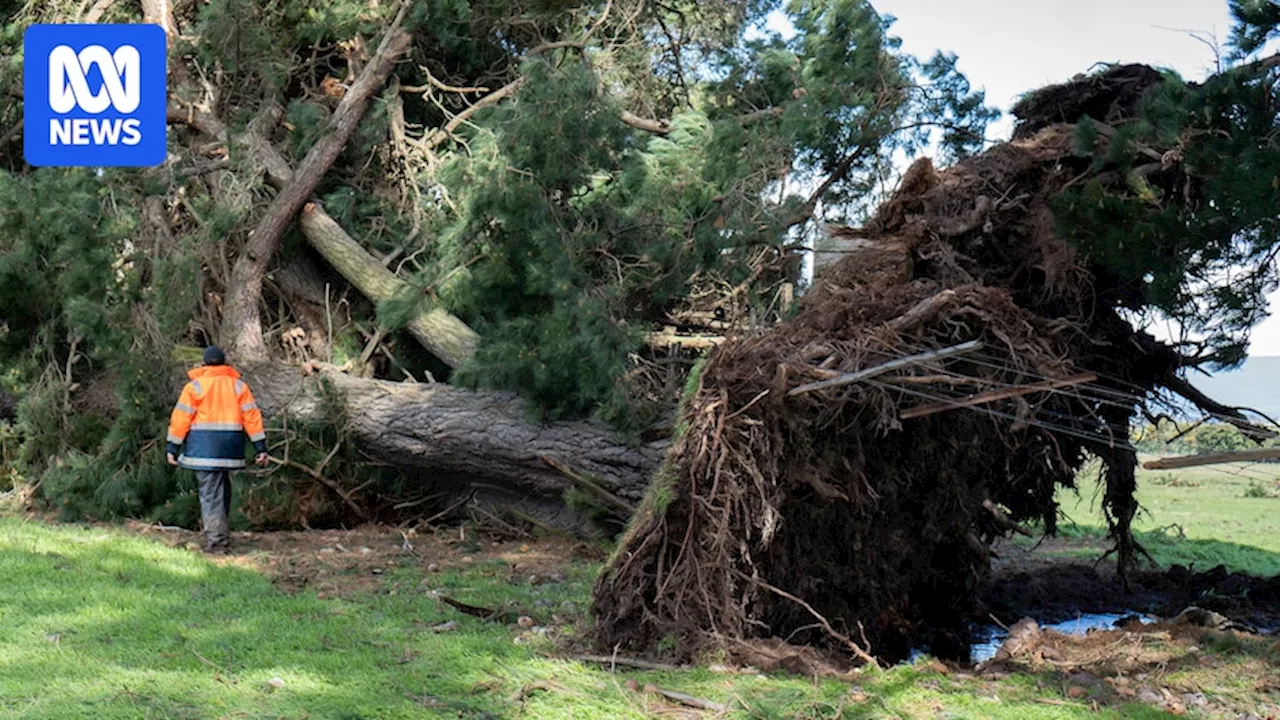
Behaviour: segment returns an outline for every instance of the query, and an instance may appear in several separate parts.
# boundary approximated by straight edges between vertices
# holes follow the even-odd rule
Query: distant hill
[[[1280,420],[1280,356],[1249,357],[1237,370],[1214,374],[1207,377],[1194,372],[1188,378],[1193,385],[1211,397],[1227,405],[1250,407]]]

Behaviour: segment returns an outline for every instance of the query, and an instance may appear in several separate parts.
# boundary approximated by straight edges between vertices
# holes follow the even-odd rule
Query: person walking
[[[224,554],[230,551],[229,515],[231,506],[230,472],[245,467],[244,438],[246,433],[256,452],[254,463],[265,467],[268,458],[263,421],[250,389],[233,367],[227,365],[223,351],[216,346],[209,346],[203,353],[203,365],[188,371],[189,382],[185,386],[171,414],[167,434],[167,459],[170,464],[196,471],[201,509],[205,552]]]

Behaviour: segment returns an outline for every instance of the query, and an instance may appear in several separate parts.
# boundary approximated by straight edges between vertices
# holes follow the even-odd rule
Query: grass
[[[789,677],[695,671],[609,673],[596,667],[550,657],[549,644],[516,644],[509,628],[464,616],[437,602],[426,589],[442,588],[474,604],[499,604],[505,600],[585,603],[595,567],[581,563],[570,565],[565,583],[534,586],[508,584],[501,561],[485,560],[431,575],[421,567],[426,559],[407,556],[367,589],[344,597],[318,597],[314,591],[284,593],[254,568],[220,562],[118,529],[47,524],[0,516],[0,573],[5,589],[0,605],[0,716],[7,718],[334,718],[638,718],[679,709],[647,694],[626,689],[627,678],[735,706],[730,718],[845,718],[945,716],[952,718],[1151,718],[1168,716],[1138,703],[1093,710],[1087,701],[1068,698],[1063,680],[1048,674],[1020,674],[994,679],[951,673],[931,661],[861,674],[856,684]],[[457,632],[432,632],[432,626],[449,619],[459,622]],[[547,688],[517,698],[521,688],[542,681]]]
[[[435,598],[436,590],[473,604],[555,607],[577,621],[567,632],[582,632],[595,563],[571,562],[564,582],[533,586],[515,582],[504,560],[476,553],[473,563],[446,563],[441,572],[430,572],[431,557],[393,556],[375,578],[367,568],[351,593],[283,592],[260,569],[267,562],[219,561],[118,528],[51,524],[0,515],[0,717],[7,718],[457,718],[608,718],[673,717],[682,708],[635,689],[648,683],[733,706],[728,718],[1162,718],[1171,716],[1147,704],[1102,703],[1071,693],[1062,674],[1027,672],[997,677],[952,672],[930,661],[861,673],[852,683],[701,669],[676,672],[608,672],[595,665],[557,658],[553,640],[460,614]],[[1280,574],[1280,537],[1272,522],[1280,502],[1269,493],[1280,471],[1253,467],[1246,478],[1205,468],[1139,475],[1142,540],[1162,564],[1218,565],[1259,574]],[[1169,667],[1168,679],[1248,706],[1261,692],[1247,678],[1266,677],[1274,656],[1226,637],[1205,648],[1215,662]],[[1096,482],[1085,477],[1078,494],[1063,493],[1065,542],[1052,552],[1094,559],[1103,545]],[[433,625],[456,620],[456,632],[434,632]]]
[[[1231,570],[1267,576],[1280,574],[1280,533],[1276,532],[1275,518],[1280,511],[1280,500],[1270,493],[1280,487],[1280,465],[1254,464],[1246,468],[1231,466],[1201,467],[1169,471],[1138,470],[1138,500],[1143,509],[1134,523],[1139,539],[1160,565],[1183,564],[1203,571],[1221,563]],[[1083,471],[1078,492],[1060,491],[1059,500],[1068,520],[1061,523],[1062,536],[1098,541],[1106,534],[1099,505],[1102,494],[1097,482],[1097,469],[1095,465]],[[1062,553],[1067,556],[1096,557],[1096,541]],[[1254,488],[1266,489],[1265,495]]]

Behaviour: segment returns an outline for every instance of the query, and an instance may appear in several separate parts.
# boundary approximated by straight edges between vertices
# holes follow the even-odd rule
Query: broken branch
[[[624,666],[642,670],[665,671],[675,671],[681,669],[674,665],[622,657],[591,655],[575,655],[571,659],[582,662],[596,663],[611,666]]]
[[[1188,400],[1201,409],[1236,427],[1253,440],[1259,441],[1277,437],[1277,432],[1257,425],[1248,421],[1239,408],[1227,406],[1212,399],[1196,388],[1189,382],[1170,371],[1161,381],[1166,388]]]
[[[723,342],[725,338],[721,336],[697,335],[681,335],[671,331],[651,332],[646,335],[646,344],[652,347],[663,347],[673,345],[696,349],[703,349],[713,347]]]
[[[322,211],[319,203],[313,201],[304,205],[298,222],[311,245],[323,255],[328,263],[375,304],[402,292],[409,286],[373,257],[330,216]],[[452,367],[456,367],[474,354],[479,338],[478,334],[463,321],[442,309],[437,307],[415,315],[406,326],[409,333],[438,358]]]
[[[669,700],[685,706],[697,709],[719,712],[724,712],[728,711],[728,706],[705,699],[671,690],[667,690],[652,684],[646,684],[645,691],[658,694]]]
[[[550,466],[554,468],[577,485],[596,497],[603,502],[621,513],[623,518],[630,518],[635,512],[635,508],[618,497],[561,462],[547,455],[542,455],[541,459]]]
[[[1259,461],[1280,459],[1280,448],[1261,448],[1241,451],[1204,454],[1164,458],[1143,462],[1143,468],[1154,470],[1174,469],[1225,463]]]
[[[1016,532],[1027,537],[1032,537],[1032,532],[1013,521],[994,503],[989,499],[984,499],[982,506],[990,512],[996,525],[1004,530]]]

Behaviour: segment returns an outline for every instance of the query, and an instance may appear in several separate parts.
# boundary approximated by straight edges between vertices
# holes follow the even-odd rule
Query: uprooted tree
[[[1263,440],[1275,433],[1197,393],[1184,379],[1186,367],[1239,362],[1248,329],[1265,315],[1265,294],[1276,286],[1280,149],[1272,140],[1280,126],[1279,57],[1243,64],[1197,85],[1141,65],[1120,66],[1027,95],[1013,110],[1019,121],[1013,139],[940,171],[926,158],[911,165],[893,196],[862,227],[840,229],[854,250],[822,274],[795,317],[758,336],[726,342],[711,353],[679,418],[679,435],[613,558],[597,581],[592,607],[603,647],[650,651],[673,638],[684,655],[712,646],[751,657],[752,641],[773,638],[834,648],[864,660],[905,658],[912,647],[927,647],[941,657],[966,657],[973,590],[989,568],[991,541],[1034,519],[1053,531],[1058,488],[1071,488],[1088,454],[1103,460],[1104,508],[1123,573],[1144,553],[1132,536],[1136,455],[1129,441],[1130,422],[1176,397]],[[1194,339],[1169,345],[1133,328],[1135,314],[1154,311],[1179,320]]]
[[[243,475],[250,520],[261,525],[323,523],[398,515],[433,516],[472,493],[508,496],[511,510],[558,527],[573,527],[560,497],[569,489],[624,517],[656,465],[676,396],[698,352],[728,334],[768,325],[790,310],[803,237],[824,204],[855,209],[875,197],[897,151],[914,152],[933,139],[956,158],[980,146],[992,113],[943,54],[925,63],[899,52],[882,19],[864,2],[802,2],[786,8],[799,33],[792,39],[750,33],[778,3],[591,1],[582,4],[227,0],[179,4],[149,0],[22,2],[0,33],[0,204],[0,381],[20,397],[21,469],[54,506],[88,517],[142,516],[189,524],[195,517],[189,477],[166,467],[157,441],[191,347],[219,340],[275,412],[267,435],[281,466]],[[31,169],[21,161],[21,30],[30,22],[157,22],[169,35],[169,161],[147,170]],[[422,421],[403,433],[388,427],[397,417]],[[394,386],[411,378],[431,387]]]

